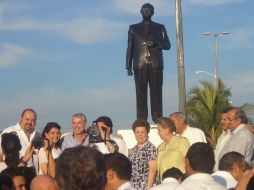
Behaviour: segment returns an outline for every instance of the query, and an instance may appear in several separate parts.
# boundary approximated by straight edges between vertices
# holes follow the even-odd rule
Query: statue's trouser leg
[[[148,79],[149,83],[150,92],[151,110],[152,119],[155,123],[158,118],[163,116],[162,107],[162,94],[163,76],[163,70],[161,69],[155,69],[150,66],[149,69]]]
[[[142,119],[147,120],[148,116],[147,100],[147,96],[148,78],[148,72],[147,68],[142,68],[144,69],[136,69],[134,70],[134,74],[136,90],[136,103],[137,115],[137,119]]]

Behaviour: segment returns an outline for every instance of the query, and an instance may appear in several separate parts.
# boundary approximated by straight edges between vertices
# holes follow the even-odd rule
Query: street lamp
[[[214,73],[215,81],[215,86],[216,90],[219,90],[219,79],[218,64],[218,37],[221,36],[231,34],[228,32],[214,33],[208,32],[204,32],[203,35],[210,36],[215,38],[215,75]]]
[[[196,74],[203,73],[208,74],[210,76],[214,77],[216,80],[216,75],[213,74],[209,72],[201,70],[198,70],[197,69]]]

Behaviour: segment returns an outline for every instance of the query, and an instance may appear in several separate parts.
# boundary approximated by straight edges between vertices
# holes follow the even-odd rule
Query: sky
[[[146,2],[152,3],[156,11],[152,20],[165,25],[172,46],[169,51],[163,51],[164,59],[163,108],[164,117],[179,109],[178,90],[177,53],[176,48],[175,0],[95,0],[91,1],[85,0],[46,0],[42,2],[31,0],[0,0],[0,129],[17,123],[23,108],[33,108],[38,113],[37,128],[42,129],[49,122],[54,121],[59,123],[65,131],[71,128],[71,118],[74,113],[83,112],[87,117],[89,126],[98,116],[106,115],[111,117],[115,126],[121,129],[130,127],[136,116],[135,86],[133,77],[128,76],[125,67],[128,29],[130,25],[141,21],[140,8]],[[232,105],[239,106],[245,103],[254,103],[253,97],[254,93],[254,25],[253,0],[182,0],[182,14],[185,76],[186,93],[194,86],[200,85],[199,81],[206,80],[214,83],[214,77],[205,73],[196,74],[197,69],[214,74],[215,58],[215,47],[214,38],[202,35],[203,32],[219,33],[226,31],[231,34],[218,37],[219,76],[232,91]],[[150,110],[149,112],[149,121],[151,122]]]

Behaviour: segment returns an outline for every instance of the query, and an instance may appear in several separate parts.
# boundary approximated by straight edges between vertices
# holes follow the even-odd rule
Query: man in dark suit
[[[164,25],[159,24],[152,21],[151,18],[154,13],[154,8],[151,4],[147,3],[142,6],[140,13],[141,12],[143,18],[142,22],[129,26],[128,37],[128,44],[126,60],[126,66],[127,72],[129,76],[133,75],[132,70],[133,67],[135,80],[136,92],[137,119],[142,119],[147,120],[148,116],[147,99],[147,89],[149,83],[150,92],[151,108],[152,120],[155,122],[157,118],[162,117],[162,95],[163,73],[163,60],[162,49],[168,50],[171,46]]]

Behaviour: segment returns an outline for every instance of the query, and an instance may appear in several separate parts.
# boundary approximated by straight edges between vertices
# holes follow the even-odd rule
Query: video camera
[[[96,121],[93,121],[92,126],[91,126],[86,130],[88,131],[86,131],[89,136],[89,143],[96,143],[103,142],[105,141],[101,138],[99,129],[97,125],[96,126]]]
[[[32,145],[35,149],[39,149],[43,147],[44,145],[43,138],[42,137],[38,135],[39,136],[34,136],[34,137],[31,144],[32,144]]]

